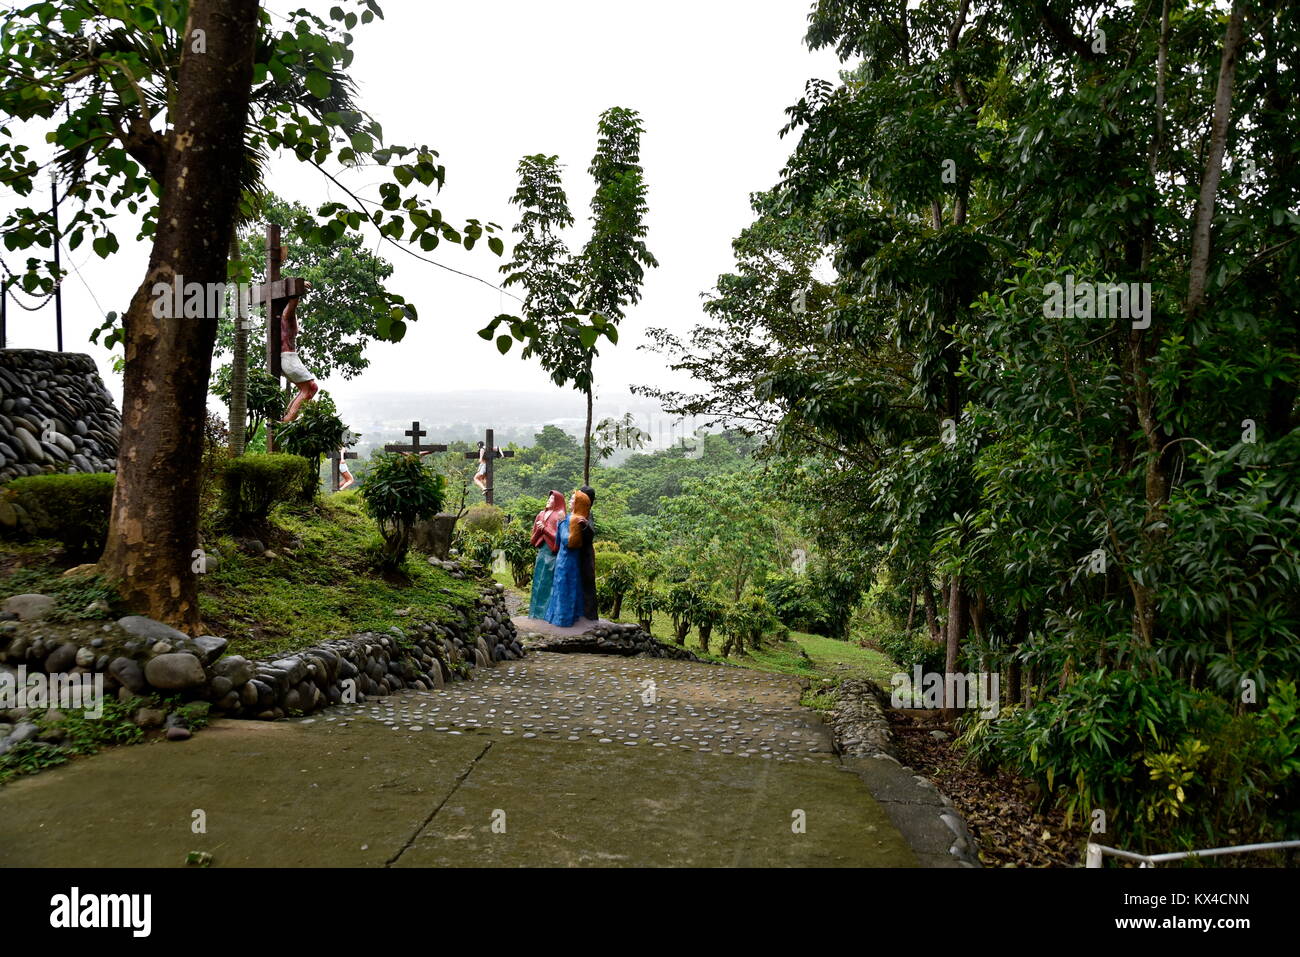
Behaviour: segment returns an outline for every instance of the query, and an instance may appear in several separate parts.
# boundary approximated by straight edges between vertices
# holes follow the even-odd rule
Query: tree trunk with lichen
[[[126,355],[121,439],[109,532],[100,567],[119,587],[124,601],[133,610],[186,630],[199,624],[196,575],[191,569],[197,537],[206,397],[217,319],[156,318],[152,290],[156,283],[225,282],[230,237],[239,193],[238,164],[231,155],[242,148],[252,76],[258,0],[193,0],[181,54],[173,129],[162,142],[161,196],[157,228],[145,278],[132,299],[124,320]],[[188,42],[202,31],[203,45]]]

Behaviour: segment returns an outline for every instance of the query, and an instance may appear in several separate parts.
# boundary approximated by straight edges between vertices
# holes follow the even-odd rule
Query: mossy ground
[[[325,498],[307,509],[280,508],[271,515],[273,521],[293,543],[291,555],[278,548],[275,559],[243,554],[229,537],[218,538],[217,548],[222,558],[219,568],[205,578],[200,596],[200,611],[209,629],[231,640],[230,652],[254,658],[293,650],[330,638],[345,637],[359,631],[385,631],[394,625],[404,629],[413,623],[447,621],[476,606],[480,588],[472,581],[457,579],[412,552],[401,575],[385,575],[375,569],[374,558],[379,540],[373,519],[366,515],[356,494],[343,493]]]
[[[74,709],[65,711],[61,720],[51,720],[46,712],[37,712],[28,717],[42,733],[58,727],[65,735],[57,749],[33,739],[16,745],[0,757],[0,785],[13,778],[65,763],[75,756],[94,753],[106,746],[136,743],[144,739],[145,731],[132,722],[131,717],[137,708],[149,704],[156,704],[156,700],[138,698],[123,702],[114,697],[106,697],[103,702],[103,715],[99,718],[90,718]]]
[[[250,556],[242,552],[228,535],[209,536],[205,547],[220,554],[220,564],[200,579],[200,608],[205,632],[230,639],[229,653],[255,658],[292,651],[331,638],[344,637],[360,631],[387,631],[392,625],[404,628],[412,623],[452,620],[475,606],[480,590],[473,581],[456,579],[412,552],[401,574],[382,574],[373,564],[379,540],[374,520],[364,513],[360,499],[354,493],[341,493],[304,507],[278,506],[271,514],[273,529],[268,542],[277,557]],[[71,624],[115,618],[133,611],[120,605],[111,586],[97,575],[63,576],[71,565],[54,541],[0,544],[0,598],[32,592],[54,596],[58,605],[48,624]],[[110,610],[87,613],[86,608],[98,599],[106,602]]]

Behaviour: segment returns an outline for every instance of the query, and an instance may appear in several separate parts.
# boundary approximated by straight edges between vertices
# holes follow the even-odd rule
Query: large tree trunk
[[[244,314],[242,297],[236,296],[235,332],[231,368],[231,385],[229,433],[230,439],[229,447],[232,455],[243,455],[246,439],[247,360],[248,334],[245,325],[247,318]],[[230,257],[233,263],[240,259],[239,243],[237,230],[231,229]]]
[[[135,294],[124,319],[126,357],[121,439],[109,534],[100,565],[105,574],[118,582],[123,598],[131,609],[191,631],[198,625],[197,585],[190,558],[197,545],[203,426],[216,319],[155,318],[151,288],[179,276],[186,282],[225,282],[229,240],[239,191],[238,164],[231,154],[240,150],[246,125],[258,12],[258,0],[193,0],[184,37],[202,29],[207,52],[195,53],[188,39],[183,43],[173,129],[167,138],[157,230],[145,279]]]

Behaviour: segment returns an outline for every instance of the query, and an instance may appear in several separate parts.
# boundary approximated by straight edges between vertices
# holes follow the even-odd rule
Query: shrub
[[[482,530],[471,529],[461,533],[457,544],[461,555],[485,566],[490,566],[494,560],[494,553],[498,550],[500,537]]]
[[[264,530],[271,508],[277,503],[299,499],[307,481],[316,477],[311,461],[298,455],[251,453],[227,461],[222,474],[223,490],[223,507],[229,523],[235,530]]]
[[[770,576],[763,585],[763,593],[771,603],[778,618],[788,627],[798,631],[827,635],[831,630],[824,605],[811,579],[807,575]]]
[[[469,508],[459,522],[467,534],[472,531],[480,531],[492,536],[499,535],[503,530],[505,523],[506,513],[501,509],[493,505],[479,504]],[[530,531],[534,519],[530,517],[527,524]]]
[[[205,423],[202,463],[201,467],[200,520],[205,531],[215,532],[214,522],[222,494],[222,477],[225,468],[231,457],[229,446],[229,430],[224,421],[216,414],[208,412]]]
[[[617,551],[605,551],[600,554],[596,564],[598,598],[601,602],[602,609],[609,608],[611,618],[616,620],[620,617],[624,598],[637,579],[639,564],[638,559],[633,554]]]
[[[531,545],[531,523],[525,525],[516,520],[510,523],[500,537],[498,544],[509,567],[516,587],[523,588],[530,584],[538,550]]]
[[[110,473],[72,473],[43,475],[17,478],[3,488],[4,501],[16,512],[18,535],[58,540],[64,546],[70,557],[84,559],[95,557],[102,551],[107,534],[115,476]]]
[[[706,586],[695,580],[687,580],[670,584],[664,592],[663,610],[672,615],[674,636],[678,643],[684,643],[696,616],[701,599]]]
[[[644,579],[638,579],[628,591],[627,600],[637,618],[638,622],[649,633],[653,622],[653,613],[660,607],[661,599],[657,590],[652,582]]]
[[[898,631],[885,631],[879,638],[877,642],[881,651],[888,655],[904,672],[911,672],[916,664],[920,664],[923,672],[943,672],[946,664],[946,645],[933,641],[924,630]]]
[[[725,604],[711,592],[704,592],[700,596],[692,612],[691,619],[692,624],[696,627],[701,647],[706,653],[710,651],[709,644],[713,629],[721,624],[724,618],[726,610]]]
[[[412,530],[416,523],[432,517],[442,509],[445,495],[445,478],[424,464],[417,455],[382,454],[374,457],[366,482],[361,491],[367,513],[376,519],[385,542],[383,564],[390,569],[400,567],[409,549]]]
[[[723,657],[728,656],[733,648],[743,655],[747,641],[751,649],[759,646],[763,635],[777,627],[779,623],[771,603],[761,595],[751,592],[727,608],[723,616],[722,627],[727,637],[722,647]]]
[[[321,456],[331,455],[352,438],[352,433],[339,417],[334,403],[327,393],[322,392],[303,406],[298,417],[290,424],[277,427],[276,441],[285,452],[302,456],[314,464],[314,470],[304,481],[300,496],[306,502],[314,500],[320,488],[319,469]]]
[[[1083,674],[1056,696],[1027,709],[1008,708],[1001,717],[970,730],[962,737],[978,760],[1007,766],[1040,782],[1046,798],[1065,807],[1068,818],[1087,820],[1096,808],[1106,813],[1108,832],[1123,835],[1122,846],[1153,850],[1296,837],[1295,798],[1300,780],[1300,707],[1293,682],[1281,682],[1272,690],[1265,709],[1236,715],[1225,700],[1210,692],[1192,690],[1165,670],[1152,676],[1117,669]]]

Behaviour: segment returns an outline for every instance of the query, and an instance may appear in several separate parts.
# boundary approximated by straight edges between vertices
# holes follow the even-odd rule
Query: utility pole
[[[55,268],[55,287],[54,292],[57,341],[57,351],[63,352],[62,312],[61,303],[61,288],[58,215],[57,179],[55,171],[51,170],[50,178],[51,184],[53,231],[53,260]]]
[[[248,318],[245,314],[245,303],[240,286],[236,286],[235,301],[235,333],[231,369],[230,430],[230,449],[232,454],[238,456],[245,452],[247,416],[247,371]],[[238,230],[232,229],[229,254],[232,263],[238,264],[240,257]],[[238,283],[242,278],[242,271],[238,271],[235,278]]]

